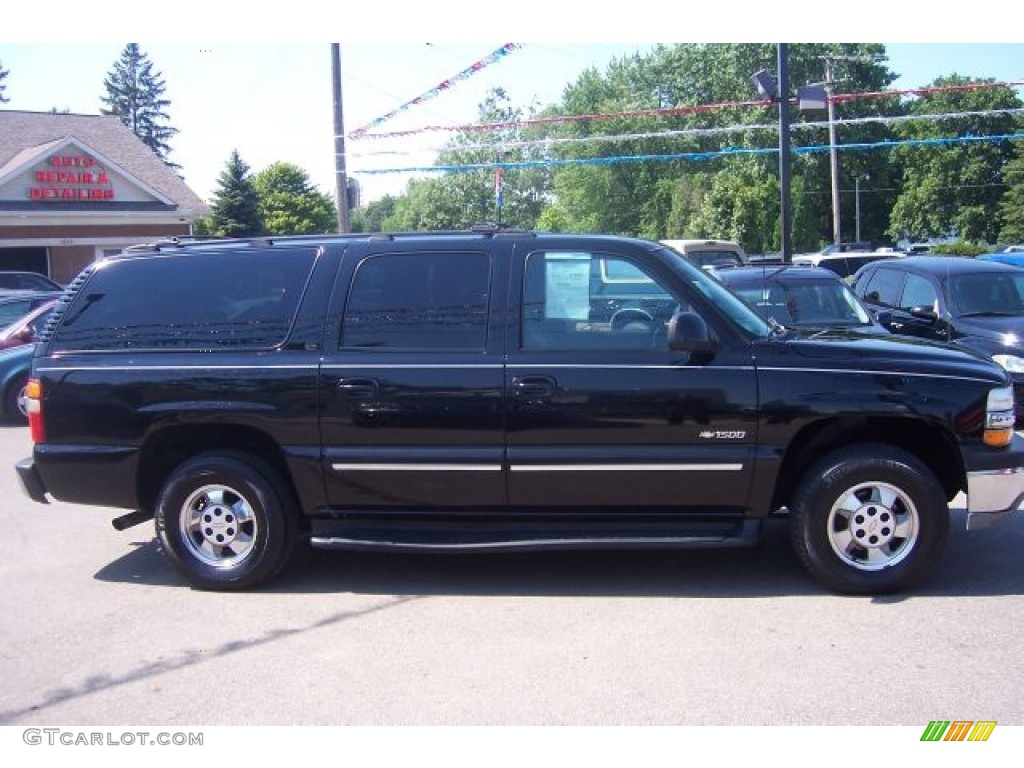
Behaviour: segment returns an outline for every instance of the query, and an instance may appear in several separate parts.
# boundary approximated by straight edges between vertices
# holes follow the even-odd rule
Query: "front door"
[[[685,283],[657,276],[626,254],[549,250],[516,255],[512,293],[519,296],[520,317],[510,336],[507,368],[509,500],[512,507],[556,506],[592,509],[606,508],[735,511],[747,505],[756,444],[756,377],[748,344],[724,341],[712,360],[699,360],[667,348],[666,326],[675,311],[690,308]]]

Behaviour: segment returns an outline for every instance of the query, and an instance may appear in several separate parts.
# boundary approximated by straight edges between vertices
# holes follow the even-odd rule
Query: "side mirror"
[[[910,313],[912,317],[934,324],[939,319],[937,314],[930,306],[918,306],[911,308]]]
[[[887,329],[891,329],[892,319],[892,315],[891,311],[885,310],[881,310],[874,313],[876,321],[883,327]]]
[[[670,320],[668,326],[668,347],[675,351],[688,352],[695,356],[712,356],[717,349],[717,344],[703,318],[698,314],[691,312],[681,312],[675,314]]]

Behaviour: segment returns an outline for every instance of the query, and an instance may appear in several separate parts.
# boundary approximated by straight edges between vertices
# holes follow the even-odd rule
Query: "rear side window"
[[[486,347],[491,269],[490,254],[477,252],[438,252],[381,254],[367,258],[358,267],[354,276],[342,324],[341,347],[349,349],[436,350],[482,351]]]
[[[864,300],[873,304],[893,308],[898,306],[904,280],[904,275],[896,271],[880,268],[869,279],[864,289]]]
[[[142,257],[100,264],[67,307],[53,337],[53,350],[89,350],[157,349],[268,348],[281,343],[286,338],[317,254],[313,248],[283,252],[245,251]]]

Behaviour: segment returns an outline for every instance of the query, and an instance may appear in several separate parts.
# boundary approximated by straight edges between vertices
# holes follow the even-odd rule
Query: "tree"
[[[7,103],[10,99],[5,95],[6,85],[5,81],[9,73],[9,70],[4,69],[0,61],[0,103]]]
[[[365,206],[354,210],[352,214],[350,224],[352,232],[364,233],[369,232],[382,232],[387,230],[385,221],[394,215],[399,199],[391,195],[386,195],[380,199],[372,202]]]
[[[1024,242],[1024,154],[1018,146],[1017,156],[1004,167],[1004,177],[1008,186],[1001,199],[999,205],[1001,229],[999,235],[999,241],[1006,243],[1019,243]]]
[[[479,122],[484,123],[499,123],[512,125],[484,132],[475,131],[456,136],[439,155],[436,166],[489,166],[454,170],[436,178],[412,181],[396,205],[394,215],[384,220],[389,229],[418,230],[467,228],[477,223],[496,220],[498,216],[495,192],[495,164],[519,164],[538,160],[543,152],[538,147],[524,148],[520,145],[525,135],[522,128],[514,125],[524,117],[524,110],[511,107],[503,89],[492,89],[479,108]],[[502,224],[528,228],[534,228],[545,204],[545,196],[549,186],[549,171],[540,167],[503,169],[503,200],[500,215]]]
[[[613,119],[567,121],[552,131],[563,143],[556,144],[552,154],[571,163],[553,171],[553,186],[561,220],[574,229],[641,235],[648,238],[685,237],[742,238],[750,250],[778,247],[778,226],[767,214],[778,215],[778,166],[774,108],[708,107],[708,105],[755,100],[749,77],[758,69],[776,70],[775,44],[683,44],[657,47],[647,55],[636,55],[612,62],[603,75],[592,68],[567,87],[559,113],[573,115],[616,115]],[[802,44],[789,47],[790,86],[822,80],[825,57],[842,59],[844,91],[880,90],[896,78],[882,63],[884,47],[871,44]],[[794,241],[812,244],[831,239],[832,225],[828,155],[805,153],[793,157],[794,193],[798,188],[810,191],[794,203],[794,216],[799,212],[801,226]],[[855,179],[869,174],[881,189],[887,176],[884,158],[863,155],[841,159],[841,188],[853,188]],[[840,140],[847,143],[889,136],[885,126],[845,127]],[[879,232],[884,224],[885,199],[877,195],[864,201],[865,217]],[[825,129],[808,127],[794,131],[794,145],[824,143]],[[891,109],[892,104],[879,99],[857,109],[868,114]],[[693,113],[651,116],[642,112],[699,106]],[[728,152],[734,148],[764,150],[761,156],[744,156]],[[841,200],[847,218],[853,219],[853,195]],[[822,116],[794,116],[794,127]]]
[[[114,115],[172,168],[180,167],[168,160],[167,156],[170,151],[168,142],[178,131],[166,123],[169,118],[166,109],[171,103],[163,97],[166,86],[161,74],[153,71],[153,65],[146,54],[142,53],[137,42],[126,46],[103,82],[106,93],[101,99],[106,108],[100,109],[103,114]]]
[[[333,232],[337,231],[337,213],[334,201],[331,197],[312,186],[305,171],[293,164],[276,162],[253,177],[253,187],[258,199],[258,210],[264,232],[277,235],[314,234]]]
[[[253,236],[263,233],[263,227],[259,213],[259,199],[249,174],[249,167],[240,157],[237,150],[233,150],[225,168],[218,177],[218,188],[214,196],[212,219],[212,225],[208,234],[235,237]]]
[[[953,75],[933,81],[932,88],[951,87],[957,90],[926,93],[910,107],[911,116],[945,115],[941,117],[904,122],[898,129],[899,138],[919,143],[897,147],[893,152],[893,159],[902,169],[901,192],[892,209],[889,231],[894,239],[920,240],[954,236],[962,239],[995,242],[999,232],[999,202],[1004,192],[1003,169],[1015,154],[1011,141],[947,141],[960,137],[978,137],[1014,133],[1017,119],[1003,110],[1019,109],[1023,103],[1009,87],[973,89],[969,86],[995,82]]]

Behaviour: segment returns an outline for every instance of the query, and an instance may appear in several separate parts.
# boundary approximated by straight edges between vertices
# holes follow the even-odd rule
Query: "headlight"
[[[985,428],[983,438],[985,444],[994,447],[1003,447],[1009,445],[1013,438],[1015,418],[1013,388],[1005,387],[990,390],[987,401]],[[1012,358],[1019,361],[1021,358]]]
[[[1005,354],[994,355],[992,359],[1007,371],[1011,373],[1024,373],[1024,358]]]

